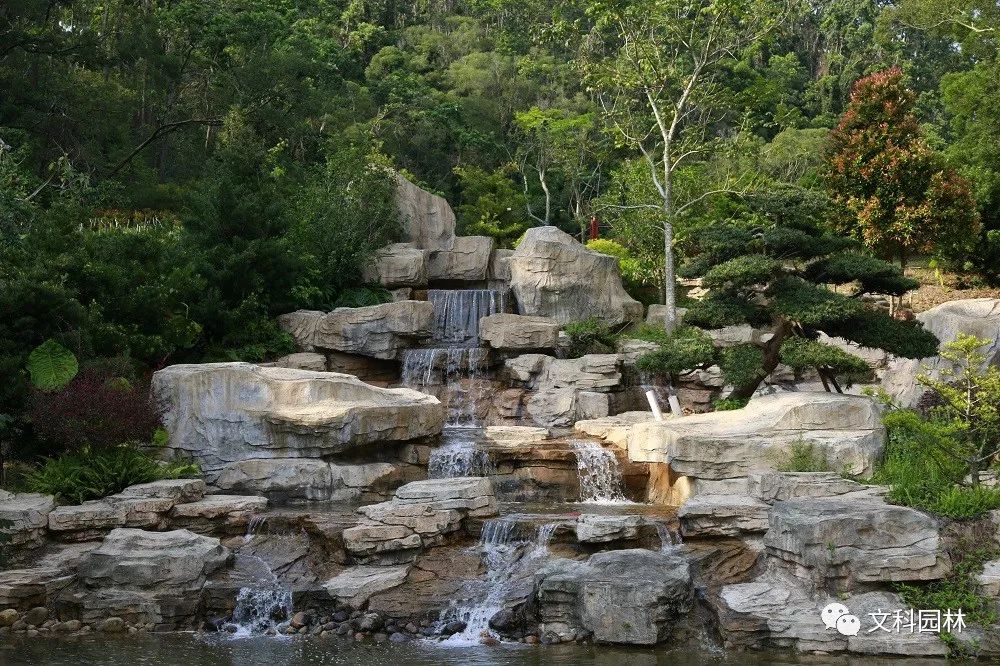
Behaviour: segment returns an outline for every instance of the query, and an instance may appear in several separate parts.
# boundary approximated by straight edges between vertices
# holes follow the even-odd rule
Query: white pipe
[[[652,412],[656,421],[664,421],[663,415],[657,400],[655,391],[652,389],[648,389],[645,393]]]
[[[671,390],[668,396],[668,402],[670,407],[671,413],[677,416],[683,416],[680,403],[675,393]]]

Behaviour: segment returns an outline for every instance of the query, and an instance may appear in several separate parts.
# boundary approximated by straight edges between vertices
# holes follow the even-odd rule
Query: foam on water
[[[596,442],[577,440],[570,443],[577,458],[578,475],[580,488],[579,502],[589,504],[621,504],[632,503],[624,496],[622,475],[616,455]]]

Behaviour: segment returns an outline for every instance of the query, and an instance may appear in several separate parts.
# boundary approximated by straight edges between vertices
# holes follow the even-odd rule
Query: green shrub
[[[656,375],[673,377],[678,374],[711,364],[714,360],[715,350],[711,338],[701,330],[693,327],[681,326],[670,336],[663,330],[656,331],[649,327],[642,328],[629,336],[661,344],[661,349],[644,354],[636,361],[636,366],[640,371]]]
[[[27,478],[28,488],[33,492],[55,495],[61,501],[77,504],[117,493],[132,485],[170,478],[179,478],[196,475],[200,471],[196,464],[188,463],[163,464],[132,446],[120,446],[109,449],[71,452],[46,460],[42,466],[30,473]]]
[[[744,408],[748,403],[750,399],[734,398],[720,398],[713,403],[714,411],[730,411]]]
[[[742,344],[725,349],[722,353],[720,365],[724,378],[728,383],[738,387],[751,383],[756,375],[762,371],[764,363],[764,352],[757,346],[750,344]]]
[[[596,319],[592,318],[582,321],[569,323],[563,328],[570,340],[570,352],[573,357],[578,357],[590,353],[604,353],[614,350],[616,335],[612,329]]]
[[[778,471],[789,472],[822,472],[831,471],[830,465],[824,455],[816,449],[813,444],[800,439],[791,444],[791,450],[786,460],[778,466]]]
[[[333,305],[334,308],[345,307],[362,307],[376,305],[392,301],[392,294],[386,289],[382,287],[372,286],[351,287],[341,291]]]

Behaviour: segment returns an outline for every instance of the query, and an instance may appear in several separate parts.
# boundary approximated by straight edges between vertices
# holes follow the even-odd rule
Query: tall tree
[[[675,222],[686,207],[728,187],[707,190],[682,203],[675,200],[675,174],[686,162],[705,158],[720,139],[717,125],[731,109],[722,80],[726,65],[777,25],[784,15],[782,3],[753,0],[598,0],[587,3],[586,13],[592,23],[582,60],[590,88],[599,97],[607,119],[622,143],[640,151],[648,164],[650,176],[659,195],[663,221],[665,326],[669,332],[676,327],[676,284],[673,251]]]
[[[924,139],[913,111],[916,97],[903,83],[903,72],[897,67],[862,78],[855,84],[847,110],[830,137],[828,183],[832,199],[842,208],[839,223],[842,229],[860,239],[872,251],[886,259],[898,258],[903,269],[913,253],[946,249],[974,238],[978,232],[979,222],[970,185],[943,162],[943,157],[932,150]]]

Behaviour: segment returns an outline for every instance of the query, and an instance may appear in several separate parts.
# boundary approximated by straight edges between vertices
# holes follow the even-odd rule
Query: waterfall
[[[495,473],[494,467],[486,452],[479,448],[477,437],[479,430],[463,428],[446,428],[442,435],[442,444],[431,451],[428,463],[428,474],[430,478],[450,478],[470,476],[489,476]]]
[[[583,503],[602,504],[614,504],[629,503],[624,494],[622,477],[617,458],[613,452],[594,442],[577,440],[571,443],[578,462],[578,474],[580,490],[579,502]]]
[[[523,574],[528,566],[545,554],[545,549],[537,546],[538,538],[532,542],[519,537],[519,522],[508,518],[487,520],[483,526],[478,547],[486,569],[485,592],[459,602],[442,614],[442,623],[458,619],[466,623],[465,630],[448,638],[448,642],[477,643],[485,635],[496,637],[489,627],[489,620],[498,612],[503,609],[506,598],[517,582],[518,573]]]
[[[506,293],[498,290],[442,290],[430,289],[428,293],[428,300],[433,304],[435,313],[435,329],[433,337],[434,342],[449,345],[478,346],[479,320],[483,317],[505,311],[506,305]]]
[[[236,636],[242,636],[261,633],[277,633],[287,624],[293,613],[293,601],[291,587],[282,584],[270,566],[259,556],[237,552],[236,557],[238,565],[253,572],[254,585],[242,587],[238,592],[232,620]],[[250,519],[244,539],[244,545],[250,544],[254,536],[264,524],[265,516],[255,515]]]
[[[659,522],[654,522],[655,527],[660,540],[660,551],[664,553],[672,552],[681,542],[679,534],[669,529],[666,524]]]
[[[553,537],[556,530],[561,524],[554,522],[554,523],[539,524],[535,544],[537,548],[547,552],[549,544]]]

